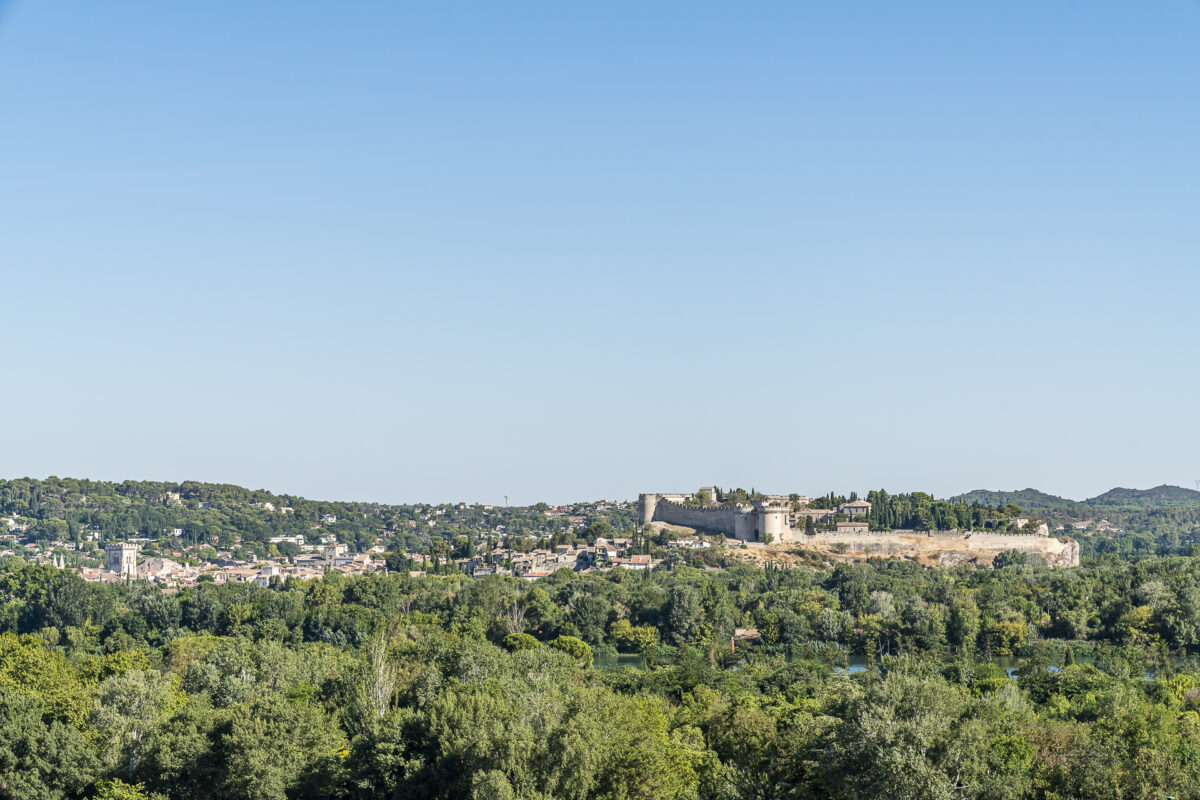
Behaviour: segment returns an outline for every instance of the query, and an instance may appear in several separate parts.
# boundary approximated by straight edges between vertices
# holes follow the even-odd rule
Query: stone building
[[[843,513],[852,518],[860,516],[865,517],[869,515],[871,508],[871,503],[864,500],[856,500],[840,505],[837,509],[837,513]]]
[[[134,544],[122,543],[107,545],[106,550],[108,562],[108,571],[118,573],[122,578],[136,579],[138,571],[137,566],[138,546]]]

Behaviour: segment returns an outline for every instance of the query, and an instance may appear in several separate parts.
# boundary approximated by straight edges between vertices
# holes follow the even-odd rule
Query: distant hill
[[[76,542],[92,538],[100,543],[133,539],[158,540],[169,546],[213,544],[224,549],[242,542],[269,546],[272,538],[303,536],[306,540],[335,539],[363,552],[377,543],[420,550],[437,541],[457,542],[460,536],[504,535],[522,537],[559,534],[574,541],[582,527],[604,521],[616,531],[632,532],[637,521],[632,503],[580,503],[556,507],[553,516],[546,504],[514,508],[468,503],[395,505],[360,502],[315,501],[232,485],[197,482],[109,481],[51,477],[44,479],[0,479],[0,534]]]
[[[976,490],[950,498],[951,501],[969,504],[977,502],[983,505],[999,506],[1016,505],[1024,511],[1037,512],[1051,511],[1068,509],[1076,505],[1075,501],[1053,495],[1031,488],[1022,490],[1010,491]]]
[[[1169,485],[1162,485],[1146,490],[1119,488],[1113,489],[1084,502],[1089,505],[1149,506],[1171,506],[1200,507],[1200,491]]]
[[[1176,486],[1162,485],[1148,489],[1115,488],[1087,500],[1076,501],[1048,494],[1031,488],[1017,491],[976,490],[951,498],[953,502],[978,503],[989,505],[1015,505],[1033,514],[1042,514],[1061,521],[1107,520],[1110,524],[1130,530],[1148,530],[1166,527],[1188,529],[1200,524],[1200,492]]]

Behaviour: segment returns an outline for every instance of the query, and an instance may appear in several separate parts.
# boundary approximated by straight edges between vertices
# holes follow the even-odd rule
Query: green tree
[[[97,791],[93,796],[95,800],[153,800],[152,796],[146,793],[143,784],[129,784],[117,779],[113,779],[99,783]]]
[[[531,635],[523,633],[511,633],[506,635],[503,641],[505,647],[512,651],[521,650],[532,650],[540,648],[541,644],[536,638]]]
[[[77,728],[82,728],[87,718],[92,701],[91,693],[81,680],[77,672],[61,654],[47,652],[39,638],[6,633],[0,635],[0,694],[10,693],[38,698],[43,705],[46,718],[56,719]]]
[[[603,759],[607,768],[599,774],[599,784],[593,796],[602,800],[681,800],[695,796],[698,783],[695,765],[700,759],[703,749],[699,737],[673,736],[666,703],[659,698],[635,697],[611,704],[611,710],[607,713],[609,736]]]
[[[961,797],[1021,799],[1029,789],[1032,748],[1013,732],[1018,721],[1029,717],[1010,687],[1004,696],[971,697],[964,688],[951,685],[940,679],[892,671],[886,678],[848,696],[835,713],[840,719],[825,755],[827,787],[833,796],[944,800]]]
[[[220,796],[234,800],[289,800],[293,798],[323,798],[332,795],[341,784],[347,741],[335,721],[314,704],[290,702],[276,696],[231,709],[228,719],[220,729],[217,759],[221,767]]]
[[[947,629],[947,635],[950,643],[961,650],[972,651],[976,645],[980,627],[980,614],[979,609],[971,595],[960,595],[954,599],[951,605]]]
[[[155,671],[134,669],[109,678],[99,685],[97,706],[92,715],[92,725],[108,743],[109,752],[122,763],[129,779],[133,779],[141,760],[145,739],[183,699],[176,689],[174,675],[161,675]]]
[[[592,644],[596,644],[603,640],[611,609],[610,603],[595,594],[587,593],[575,593],[567,604],[566,618],[574,624],[584,640]]]
[[[62,800],[79,796],[94,777],[100,766],[92,749],[79,730],[54,717],[39,698],[4,690],[0,695],[0,797],[34,800]]]
[[[994,621],[988,624],[983,630],[983,637],[989,652],[999,655],[1011,655],[1017,652],[1024,644],[1028,634],[1028,625],[1022,619],[1002,621]]]
[[[551,647],[566,653],[580,665],[586,668],[591,668],[593,661],[593,655],[591,647],[585,642],[575,637],[569,636],[560,636],[550,643]]]
[[[389,626],[382,626],[368,642],[361,655],[354,697],[356,712],[355,718],[360,728],[368,728],[379,722],[390,708],[400,677],[398,666],[391,660],[390,651],[396,638],[395,631]]]
[[[685,584],[674,586],[668,591],[665,610],[664,638],[673,644],[684,644],[697,642],[701,636],[705,620],[703,607],[700,594],[694,586]]]
[[[192,696],[169,717],[150,731],[143,748],[138,778],[153,790],[172,798],[212,798],[219,783],[223,766],[215,749],[218,741],[217,725],[220,721],[205,693]]]
[[[658,645],[659,640],[658,631],[651,626],[647,625],[632,626],[628,619],[620,619],[612,624],[609,629],[609,635],[618,648],[624,651],[644,653]]]

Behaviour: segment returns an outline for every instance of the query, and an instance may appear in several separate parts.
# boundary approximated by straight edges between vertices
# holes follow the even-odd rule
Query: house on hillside
[[[869,515],[871,508],[871,503],[863,500],[856,500],[839,505],[836,512],[846,514],[849,518],[862,517]]]

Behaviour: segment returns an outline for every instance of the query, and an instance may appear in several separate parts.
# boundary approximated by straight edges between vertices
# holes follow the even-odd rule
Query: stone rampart
[[[679,504],[688,499],[689,495],[673,493],[641,493],[639,497],[639,527],[644,526],[655,520],[658,503],[665,501],[671,501]]]
[[[650,520],[691,527],[699,530],[722,534],[744,540],[755,540],[755,511],[749,507],[689,506],[671,500],[659,499]]]
[[[963,540],[969,533],[954,529],[950,530],[907,531],[897,531],[897,533],[906,533],[916,535],[921,535],[931,539],[940,539]]]
[[[979,558],[986,563],[1003,551],[1012,550],[1041,555],[1053,567],[1075,567],[1079,565],[1079,544],[1073,539],[1062,540],[1035,534],[1005,534],[970,532],[930,531],[892,531],[861,534],[841,534],[825,532],[799,537],[797,543],[829,547],[844,547],[848,552],[885,556],[915,555],[938,553],[959,553]]]

